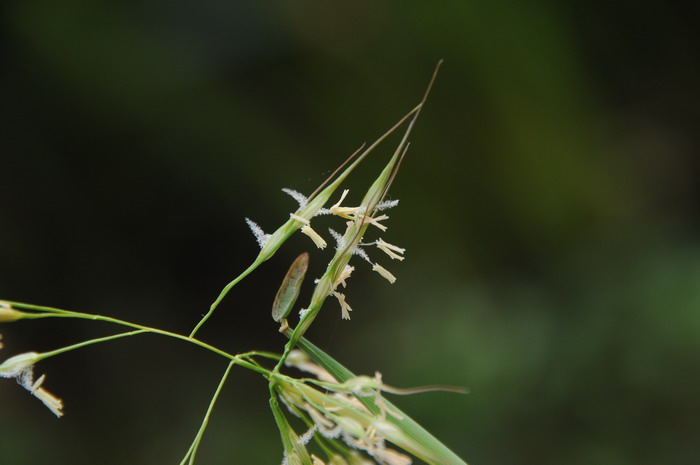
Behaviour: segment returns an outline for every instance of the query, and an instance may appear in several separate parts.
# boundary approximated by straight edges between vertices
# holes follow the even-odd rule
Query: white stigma
[[[300,208],[301,208],[305,207],[308,201],[307,197],[301,193],[295,190],[287,188],[283,188],[282,191],[293,198],[299,204]]]
[[[271,234],[266,234],[258,224],[248,218],[245,218],[246,223],[252,232],[255,238],[261,249],[262,249],[269,238],[270,238]]]

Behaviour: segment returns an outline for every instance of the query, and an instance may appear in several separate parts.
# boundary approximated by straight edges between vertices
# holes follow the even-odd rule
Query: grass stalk
[[[186,465],[184,464],[193,465],[194,463],[196,454],[209,421],[209,419],[223,387],[233,367],[236,362],[233,359],[228,365],[221,379],[211,400],[201,425],[196,435],[180,465]]]

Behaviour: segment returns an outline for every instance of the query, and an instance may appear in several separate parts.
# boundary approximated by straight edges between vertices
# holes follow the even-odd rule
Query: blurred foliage
[[[205,0],[198,2],[132,2],[23,0],[4,4],[1,83],[3,141],[0,192],[0,297],[111,315],[187,332],[217,294],[258,252],[242,219],[248,215],[269,231],[282,222],[295,203],[278,190],[287,186],[309,194],[335,166],[362,143],[378,136],[416,103],[438,58],[446,61],[391,194],[402,202],[393,212],[386,239],[407,248],[406,262],[386,264],[399,279],[392,287],[358,265],[347,293],[354,310],[352,322],[341,321],[333,303],[318,319],[309,337],[357,372],[383,371],[386,383],[399,386],[441,383],[469,386],[469,396],[433,393],[398,399],[397,403],[473,464],[697,464],[700,460],[700,381],[700,214],[697,8],[680,3],[461,1],[250,2]],[[42,363],[52,390],[66,400],[66,417],[58,421],[13,383],[0,382],[0,462],[14,465],[86,463],[119,464],[178,463],[194,434],[226,363],[181,344],[141,336]],[[278,463],[282,454],[261,379],[235,369],[202,444],[200,463]],[[306,237],[295,237],[275,258],[231,293],[201,337],[230,350],[281,349],[283,342],[268,314],[277,286],[293,257],[312,246]],[[41,321],[3,326],[7,354],[28,350],[47,350],[115,330],[104,326],[72,322]],[[349,179],[354,201],[391,151],[389,144]],[[330,253],[312,253],[310,274],[318,275]]]

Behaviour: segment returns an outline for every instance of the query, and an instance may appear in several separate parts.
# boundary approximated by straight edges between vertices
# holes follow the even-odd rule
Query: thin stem
[[[55,313],[24,313],[24,314],[21,319],[38,319],[50,317],[55,317]]]
[[[10,303],[17,308],[47,312],[51,314],[46,317],[70,318],[100,321],[116,324],[155,334],[177,339],[193,344],[210,351],[235,362],[240,366],[262,374],[269,378],[270,371],[258,365],[249,362],[236,355],[231,354],[197,339],[180,334],[130,322],[111,317],[70,311],[49,307],[45,307],[15,302]]]
[[[232,368],[236,363],[233,359],[229,364],[224,374],[221,379],[217,388],[212,398],[200,428],[185,456],[179,465],[184,465],[189,457],[189,465],[193,465],[198,448],[209,421],[210,416],[217,401],[221,391],[227,379]]]
[[[211,316],[219,304],[232,288],[239,282],[258,267],[263,261],[258,259],[238,276],[224,287],[215,301],[211,304],[210,309],[197,324],[190,334],[191,339],[195,335],[202,326]]]
[[[357,154],[361,152],[364,147],[365,147],[366,143],[364,143],[337,168],[326,178],[322,184],[317,187],[315,191],[311,193],[307,199],[307,202],[312,200],[318,193],[322,191],[324,187],[330,183],[331,181]],[[369,152],[365,152],[366,155]]]
[[[92,339],[51,351],[41,353],[38,359],[41,360],[57,355],[94,344],[105,342],[120,338],[127,337],[148,332],[146,329],[122,333],[104,337]]]
[[[237,354],[238,357],[252,358],[257,356],[273,360],[278,360],[282,357],[280,354],[271,352],[263,351],[250,351],[243,353]]]

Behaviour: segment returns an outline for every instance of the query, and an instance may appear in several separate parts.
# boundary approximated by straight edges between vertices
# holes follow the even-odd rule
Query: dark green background
[[[258,249],[243,220],[247,215],[271,232],[296,205],[279,190],[285,186],[309,193],[350,153],[383,132],[418,102],[436,61],[444,57],[445,65],[412,138],[413,144],[390,194],[402,202],[393,212],[385,240],[408,248],[404,263],[373,256],[399,277],[392,287],[360,261],[347,291],[354,319],[341,322],[336,302],[330,302],[308,336],[358,373],[382,372],[387,383],[400,386],[440,383],[469,386],[469,396],[432,392],[395,401],[471,464],[700,464],[700,217],[697,7],[679,8],[681,2],[407,1],[131,1],[6,1],[2,14],[0,233],[0,297],[119,317],[187,333],[223,286],[253,259]],[[3,465],[76,464],[176,464],[185,453],[226,362],[203,351],[154,336],[139,336],[42,362],[36,373],[48,373],[47,387],[65,400],[66,416],[59,421],[11,380],[0,380],[0,461]],[[198,464],[272,464],[281,461],[281,445],[267,405],[267,388],[260,376],[235,368],[209,427]],[[284,341],[268,314],[275,290],[292,258],[313,245],[298,234],[269,262],[232,292],[200,337],[231,351],[280,350]],[[3,325],[4,357],[26,350],[46,351],[117,330],[105,324],[48,320]],[[394,138],[350,177],[351,198],[354,202],[390,156]],[[312,251],[312,276],[319,276],[331,253]],[[318,231],[342,223],[323,218]]]

